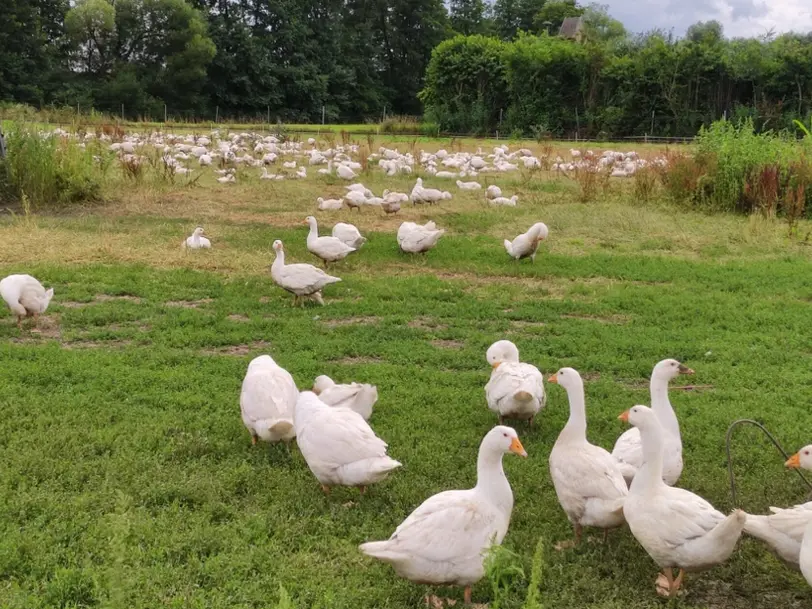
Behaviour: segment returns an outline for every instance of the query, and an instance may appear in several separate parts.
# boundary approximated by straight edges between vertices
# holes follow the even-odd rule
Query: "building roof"
[[[575,38],[576,36],[581,30],[583,26],[583,19],[580,17],[567,17],[563,21],[559,31],[559,36],[567,38]]]

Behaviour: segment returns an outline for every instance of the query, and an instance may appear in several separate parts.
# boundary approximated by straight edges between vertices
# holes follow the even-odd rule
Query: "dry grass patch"
[[[255,353],[259,351],[267,351],[272,345],[266,341],[255,341],[249,344],[231,345],[204,349],[199,352],[205,355],[215,355],[236,356],[234,357],[244,356]]]
[[[563,314],[559,316],[563,319],[573,319],[591,321],[607,324],[616,324],[620,325],[628,323],[630,319],[630,316],[615,314],[603,316],[588,314]]]
[[[431,343],[434,347],[442,349],[461,349],[465,347],[465,342],[463,341],[447,339],[436,339],[431,341]]]
[[[356,317],[342,318],[321,320],[321,323],[326,326],[332,328],[351,325],[370,324],[376,324],[380,322],[380,318],[375,316],[360,316]]]
[[[194,309],[198,308],[203,305],[208,304],[215,300],[211,298],[203,298],[205,299],[194,300],[172,301],[168,301],[164,303],[165,306],[172,307],[177,307],[181,308]]]
[[[407,322],[408,327],[413,329],[428,330],[434,330],[438,331],[447,329],[448,325],[442,323],[435,318],[425,316],[421,316]]]
[[[382,363],[386,361],[381,358],[372,356],[347,356],[342,358],[330,360],[331,361],[340,364],[350,365],[365,364],[373,364]]]
[[[250,318],[244,315],[240,314],[231,314],[227,316],[227,320],[244,323],[245,322],[250,322]]]
[[[99,348],[110,349],[119,349],[131,346],[133,341],[127,340],[121,340],[115,339],[113,340],[101,340],[97,341],[85,340],[75,340],[61,343],[62,348],[70,350],[73,349],[95,349]]]

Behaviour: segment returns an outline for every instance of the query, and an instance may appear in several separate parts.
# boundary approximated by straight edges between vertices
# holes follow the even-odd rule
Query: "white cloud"
[[[760,36],[771,30],[778,34],[793,31],[801,33],[812,32],[812,2],[807,0],[602,0],[609,8],[609,13],[633,32],[647,31],[656,28],[674,31],[675,35],[682,36],[690,25],[699,21],[717,20],[722,24],[726,37],[741,37]]]

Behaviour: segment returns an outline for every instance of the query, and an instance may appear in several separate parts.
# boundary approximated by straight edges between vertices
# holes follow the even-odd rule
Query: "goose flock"
[[[574,531],[573,539],[556,543],[558,551],[580,544],[584,526],[608,531],[626,525],[642,547],[662,570],[654,583],[659,595],[674,597],[684,585],[686,572],[705,570],[728,560],[743,532],[762,540],[791,566],[798,567],[812,586],[812,502],[787,508],[772,508],[770,515],[750,515],[738,509],[726,516],[702,497],[676,486],[683,469],[681,428],[668,396],[668,381],[693,371],[672,358],[656,363],[650,379],[651,407],[636,405],[618,415],[633,427],[619,437],[612,452],[588,442],[584,382],[576,369],[563,367],[546,380],[565,389],[571,414],[549,453],[549,471],[558,500]],[[515,499],[502,467],[503,454],[528,455],[515,429],[504,425],[505,419],[524,420],[530,426],[549,404],[542,373],[535,365],[520,361],[518,347],[508,340],[498,340],[484,354],[492,373],[484,389],[487,407],[498,416],[498,424],[483,436],[476,465],[477,481],[472,489],[444,491],[428,498],[403,520],[388,539],[360,544],[360,552],[391,565],[396,574],[418,584],[463,586],[465,603],[471,603],[471,587],[485,575],[484,559],[491,546],[500,544],[508,532]],[[326,375],[317,376],[311,389],[300,391],[290,373],[278,365],[270,355],[261,355],[250,362],[238,397],[242,421],[252,441],[296,443],[311,472],[327,495],[334,486],[357,487],[361,492],[392,475],[402,464],[388,455],[388,445],[369,425],[379,396],[376,386],[365,383],[338,384]],[[0,294],[18,319],[45,313],[54,292],[29,275],[12,275],[0,281]],[[300,282],[287,288],[297,296],[319,299],[322,286],[339,280],[308,264],[309,271],[294,274]],[[786,466],[812,470],[812,444],[789,459]],[[276,241],[275,280],[296,265],[285,265],[282,242]]]
[[[632,427],[618,438],[611,452],[587,440],[587,412],[583,379],[576,369],[563,367],[546,379],[565,390],[570,415],[552,447],[547,447],[550,476],[563,514],[572,525],[574,536],[555,545],[560,552],[581,542],[584,526],[607,531],[625,526],[661,570],[655,581],[656,593],[673,598],[685,585],[685,573],[706,570],[729,559],[743,532],[761,540],[812,584],[812,503],[773,509],[766,515],[751,515],[739,510],[724,515],[701,496],[676,486],[684,468],[680,424],[669,399],[669,381],[695,372],[677,360],[667,358],[655,364],[650,377],[650,406],[634,405],[617,416]],[[507,340],[497,340],[484,353],[491,375],[484,387],[485,406],[496,415],[496,425],[482,435],[476,463],[476,484],[470,489],[447,490],[431,496],[407,515],[387,540],[371,540],[358,546],[362,554],[390,565],[396,574],[418,584],[462,586],[465,603],[471,603],[472,586],[485,576],[485,554],[507,537],[514,505],[513,491],[501,464],[504,455],[529,456],[515,429],[504,424],[506,420],[522,421],[529,427],[542,416],[550,400],[542,373],[535,365],[521,361],[518,346]],[[299,390],[292,375],[266,354],[250,361],[239,394],[240,416],[254,446],[259,442],[295,442],[316,481],[327,495],[336,486],[357,487],[361,492],[395,474],[402,464],[388,454],[390,448],[371,426],[379,396],[377,386],[360,382],[341,384],[321,374],[309,389]],[[270,175],[265,168],[293,150],[342,179],[356,180],[358,170],[349,150],[335,149],[302,151],[301,144],[244,135],[222,140],[203,138],[137,138],[111,145],[117,154],[138,157],[140,147],[154,146],[175,163],[192,158],[205,167],[219,157],[263,167],[263,178]],[[529,151],[509,152],[506,146],[494,148],[494,153],[422,153],[418,159],[381,147],[376,157],[386,174],[410,173],[416,161],[436,179],[470,177],[485,171],[512,171],[519,167],[532,168],[541,161]],[[323,305],[323,289],[342,280],[311,264],[286,262],[284,244],[275,240],[271,280],[294,296],[294,305],[309,299]],[[378,205],[385,213],[397,213],[402,202],[433,204],[452,197],[448,191],[426,187],[418,177],[411,194],[385,192],[379,198],[361,184],[351,184],[342,199],[317,199],[319,211]],[[353,224],[337,223],[329,235],[320,235],[317,218],[309,215],[302,221],[309,227],[305,240],[308,252],[333,268],[350,255],[357,256],[368,241]],[[0,281],[0,293],[22,329],[23,319],[44,314],[54,294],[31,275],[11,275]],[[399,226],[396,237],[399,248],[410,255],[434,249],[444,232],[432,220],[422,224],[406,221]],[[540,242],[548,237],[548,227],[539,221],[503,245],[512,259],[535,259]],[[460,190],[481,190],[494,205],[516,205],[517,196],[505,197],[497,185],[484,189],[476,182],[455,181]],[[607,167],[623,164],[624,172],[640,165],[636,156],[616,152],[599,157]],[[183,250],[204,250],[213,247],[201,226],[182,242]],[[812,446],[805,447],[786,462],[787,467],[812,469]],[[305,175],[307,168],[293,159],[283,162],[284,168]],[[259,159],[250,154],[239,156],[250,141]],[[224,183],[235,180],[233,173],[223,173]]]

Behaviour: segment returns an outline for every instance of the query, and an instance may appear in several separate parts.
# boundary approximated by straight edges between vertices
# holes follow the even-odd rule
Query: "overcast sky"
[[[677,36],[682,36],[690,25],[698,21],[716,20],[723,24],[725,37],[756,36],[762,35],[772,28],[778,34],[790,31],[805,33],[812,31],[812,0],[597,0],[599,4],[609,5],[609,13],[624,24],[629,31],[637,33],[655,28],[672,29]]]

